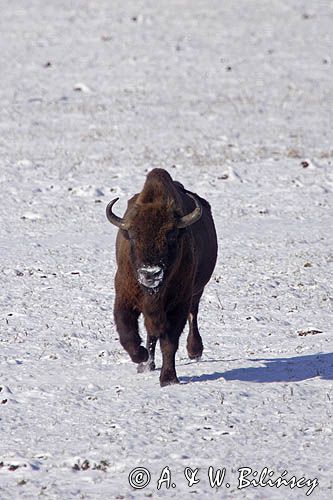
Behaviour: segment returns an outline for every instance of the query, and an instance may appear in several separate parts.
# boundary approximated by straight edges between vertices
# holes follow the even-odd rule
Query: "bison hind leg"
[[[137,372],[140,373],[146,373],[144,372],[154,371],[156,367],[155,364],[155,346],[156,348],[157,337],[151,336],[148,334],[146,347],[149,356],[147,361],[145,362],[140,363],[137,368]]]
[[[189,326],[190,330],[187,339],[187,350],[189,358],[193,360],[197,360],[197,361],[201,358],[203,350],[203,345],[201,336],[198,329],[197,319],[198,305],[194,310],[192,309],[190,313],[188,318]]]
[[[149,359],[148,360],[147,362],[140,363],[137,367],[137,373],[143,373],[153,371],[156,369],[155,362]]]

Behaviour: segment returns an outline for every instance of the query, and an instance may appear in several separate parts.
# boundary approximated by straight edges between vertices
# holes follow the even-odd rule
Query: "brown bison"
[[[173,181],[168,172],[162,169],[153,169],[147,176],[143,190],[129,200],[127,209],[123,218],[117,216],[111,211],[118,198],[111,201],[106,208],[107,219],[119,229],[116,242],[116,256],[118,267],[115,278],[116,297],[114,307],[114,316],[121,344],[131,357],[132,361],[139,364],[138,371],[155,370],[154,358],[157,339],[159,339],[163,359],[160,377],[160,386],[178,383],[175,367],[175,354],[178,348],[179,339],[188,318],[189,324],[189,334],[187,340],[187,349],[190,359],[198,359],[202,354],[203,346],[197,323],[197,317],[199,302],[205,286],[211,277],[217,259],[217,242],[216,233],[209,203],[204,199],[188,191],[178,181]],[[138,316],[143,313],[147,336],[146,348],[141,345],[141,340],[138,330]]]

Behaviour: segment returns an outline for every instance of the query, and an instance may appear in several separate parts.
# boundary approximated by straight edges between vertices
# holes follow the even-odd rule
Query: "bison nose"
[[[156,266],[157,267],[152,267],[142,268],[140,269],[140,273],[142,273],[145,277],[149,279],[153,279],[154,278],[160,274],[162,270],[160,267]]]
[[[161,282],[163,278],[163,270],[161,267],[157,266],[142,266],[142,267],[138,269],[138,279],[141,284],[149,288],[154,288],[158,286]]]

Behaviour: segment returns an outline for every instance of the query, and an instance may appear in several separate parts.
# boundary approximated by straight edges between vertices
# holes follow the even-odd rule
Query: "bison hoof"
[[[174,378],[166,378],[160,379],[160,386],[163,387],[170,385],[178,384],[180,383],[177,377],[172,377]]]
[[[140,346],[137,352],[132,355],[131,356],[132,361],[136,363],[142,363],[147,361],[149,357],[149,355],[147,349],[142,346]]]
[[[187,350],[189,358],[189,359],[194,360],[198,360],[201,358],[203,351],[203,345],[201,340],[193,339],[189,338],[187,344]]]
[[[147,363],[140,363],[137,368],[137,372],[139,373],[143,373],[151,371],[154,371],[156,366],[155,367],[155,363],[152,361],[151,361]]]
[[[200,353],[195,353],[197,354],[190,353],[192,354],[188,353],[189,359],[193,360],[198,361],[201,359],[202,353],[202,352]]]

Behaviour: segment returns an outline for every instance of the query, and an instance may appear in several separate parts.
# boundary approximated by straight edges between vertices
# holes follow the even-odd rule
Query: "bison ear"
[[[130,240],[130,238],[128,230],[122,229],[120,230],[122,235],[126,240]]]
[[[184,236],[184,235],[188,233],[188,231],[187,227],[182,228],[178,229],[178,235],[180,238]]]
[[[129,228],[130,229],[121,229],[121,233],[125,239],[133,243],[135,242],[136,236],[135,232]]]

